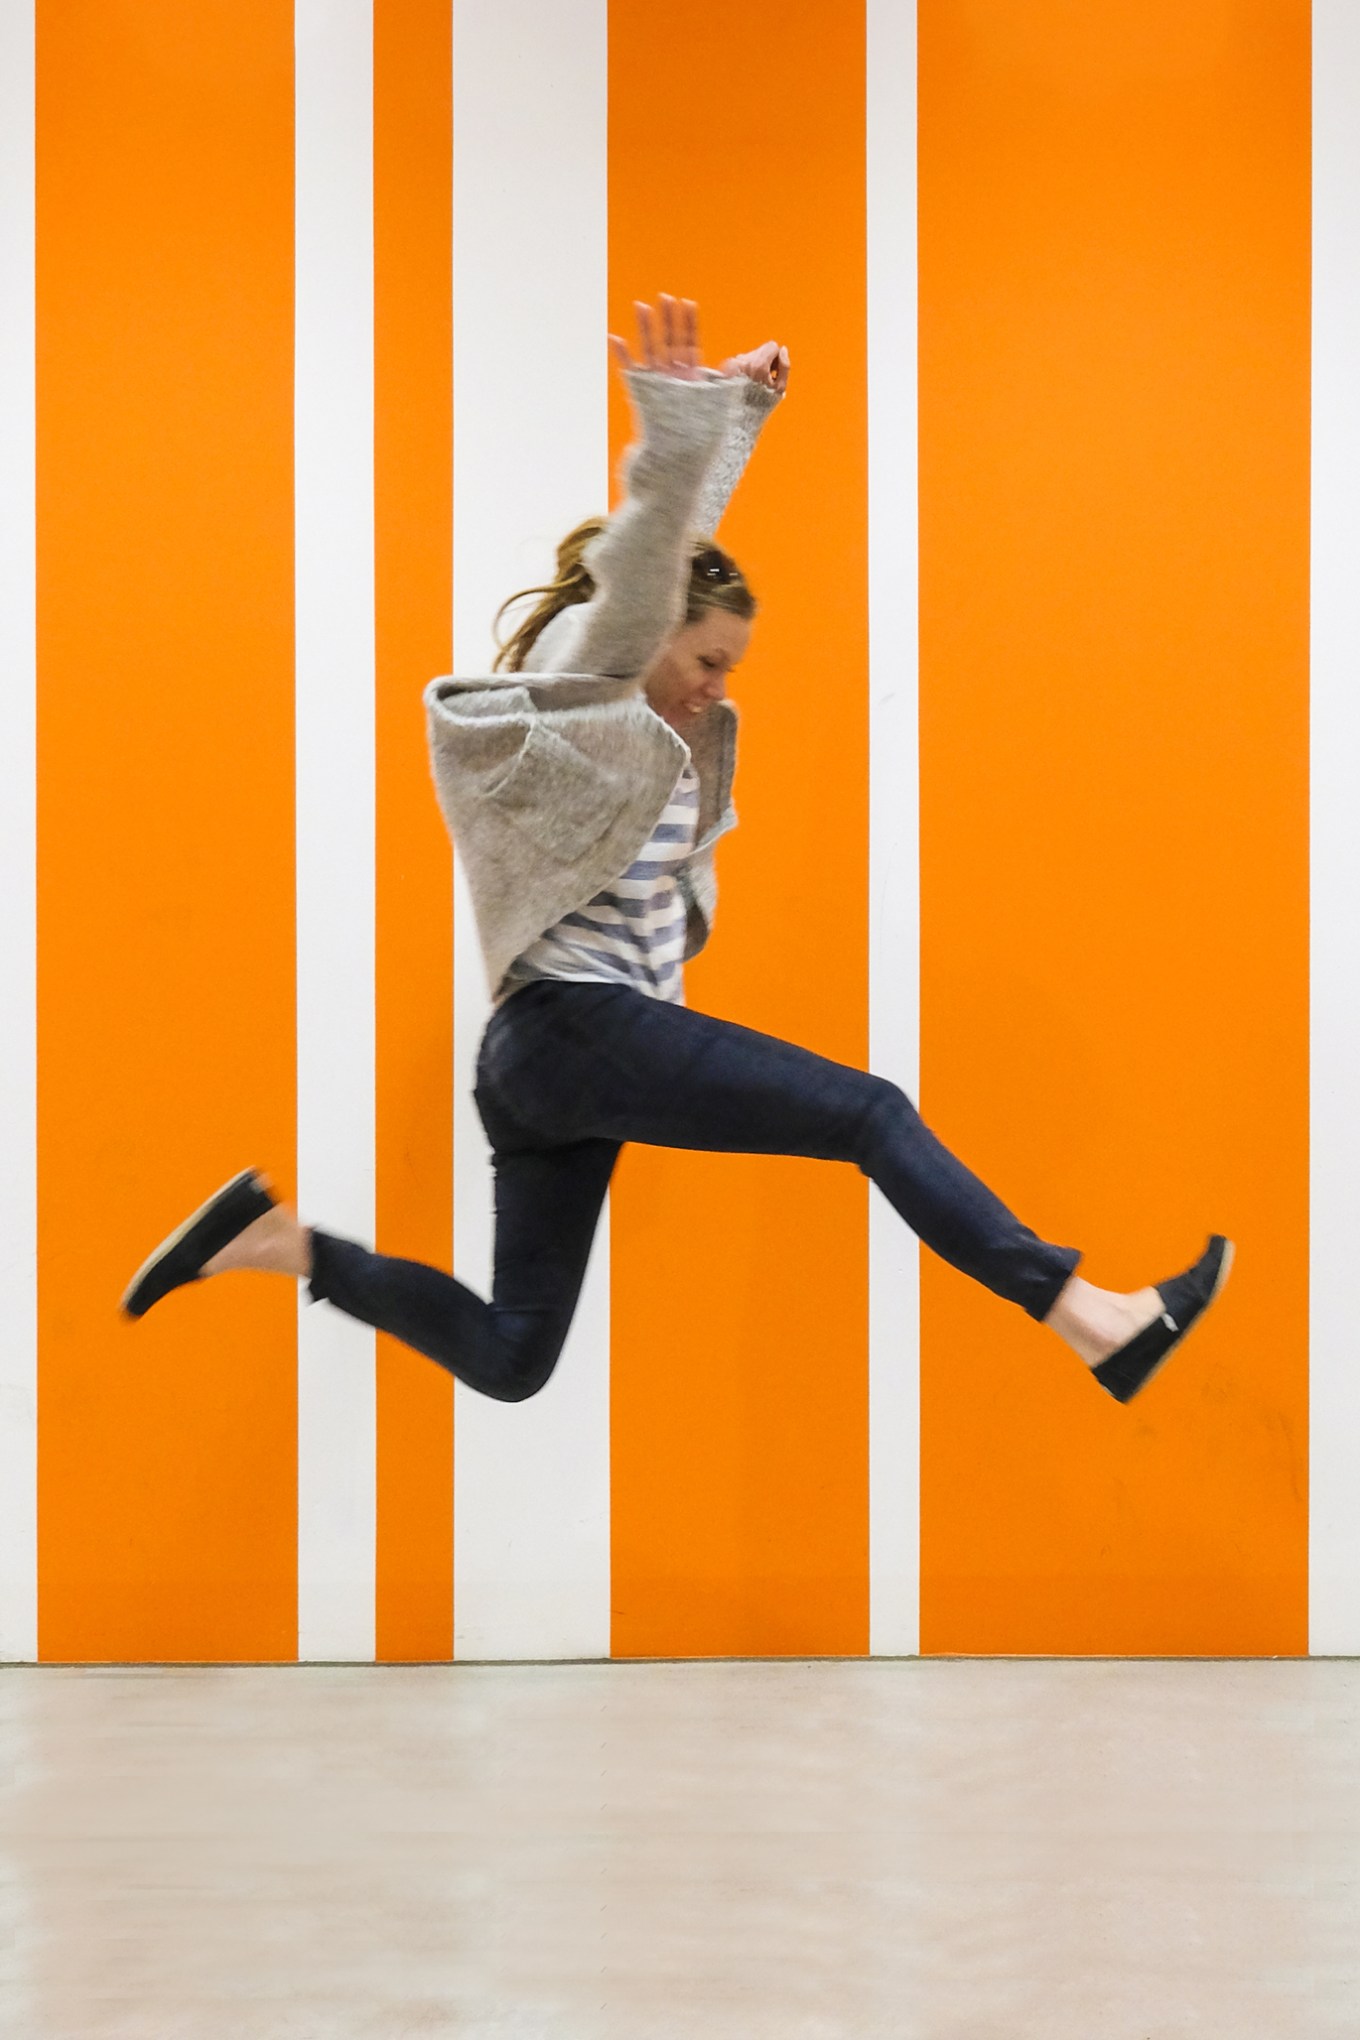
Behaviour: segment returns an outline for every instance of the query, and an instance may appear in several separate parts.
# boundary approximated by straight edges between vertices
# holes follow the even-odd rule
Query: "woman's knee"
[[[487,1392],[497,1400],[507,1403],[522,1403],[540,1393],[550,1378],[556,1363],[555,1358],[545,1364],[532,1364],[517,1360],[505,1369],[494,1385],[489,1386]]]
[[[548,1314],[531,1311],[513,1313],[497,1311],[495,1362],[482,1386],[485,1393],[502,1402],[517,1403],[531,1399],[545,1387],[555,1369],[565,1338],[565,1330]]]
[[[859,1122],[855,1160],[862,1170],[871,1174],[874,1160],[884,1148],[921,1123],[916,1108],[901,1087],[884,1078],[871,1075],[866,1077],[866,1103]]]

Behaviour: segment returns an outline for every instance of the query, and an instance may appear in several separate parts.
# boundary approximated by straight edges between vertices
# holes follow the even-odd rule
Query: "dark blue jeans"
[[[796,1155],[854,1164],[876,1184],[911,1229],[942,1258],[1042,1321],[1080,1260],[1079,1252],[1043,1243],[940,1144],[899,1088],[775,1038],[619,986],[542,981],[515,992],[494,1013],[481,1044],[475,1098],[494,1155],[496,1216],[493,1296],[490,1304],[447,1273],[314,1230],[310,1293],[432,1358],[474,1389],[505,1402],[523,1400],[544,1387],[560,1354],[577,1302],[599,1213],[620,1146],[626,1141],[710,1151]]]

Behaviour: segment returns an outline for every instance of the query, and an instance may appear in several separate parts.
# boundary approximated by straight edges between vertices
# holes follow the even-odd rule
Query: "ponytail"
[[[548,623],[565,608],[589,601],[597,586],[582,557],[589,544],[606,528],[606,519],[596,516],[579,523],[557,546],[556,577],[551,583],[527,588],[506,599],[495,615],[494,632],[508,609],[529,597],[539,597],[537,603],[504,643],[499,640],[492,672],[521,670],[529,653]],[[694,624],[707,609],[721,608],[750,620],[756,615],[756,600],[737,565],[707,538],[694,537],[691,548],[691,569],[684,624]]]
[[[493,624],[498,650],[492,671],[519,671],[537,639],[554,616],[567,607],[588,601],[595,590],[595,581],[581,559],[588,544],[605,528],[605,519],[596,517],[585,520],[571,531],[557,547],[555,579],[549,584],[525,589],[507,599],[498,610]],[[499,622],[509,608],[533,595],[542,598],[502,645],[498,633]]]

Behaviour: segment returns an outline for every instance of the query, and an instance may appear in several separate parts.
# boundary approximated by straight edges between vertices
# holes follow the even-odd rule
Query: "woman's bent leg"
[[[505,1402],[524,1401],[544,1386],[560,1354],[575,1309],[601,1207],[619,1144],[590,1139],[556,1147],[495,1154],[496,1239],[493,1296],[490,1304],[453,1276],[426,1264],[385,1255],[314,1228],[309,1293],[414,1348],[481,1393]]]

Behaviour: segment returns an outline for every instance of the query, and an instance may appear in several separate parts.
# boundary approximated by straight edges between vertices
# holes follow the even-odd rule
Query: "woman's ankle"
[[[208,1276],[230,1272],[260,1272],[285,1274],[298,1279],[308,1279],[312,1268],[311,1228],[302,1226],[291,1207],[276,1205],[248,1226],[205,1264],[202,1272]]]
[[[1067,1283],[1044,1322],[1091,1368],[1100,1364],[1155,1319],[1161,1308],[1161,1300],[1154,1288],[1128,1293],[1105,1291],[1074,1275]]]

